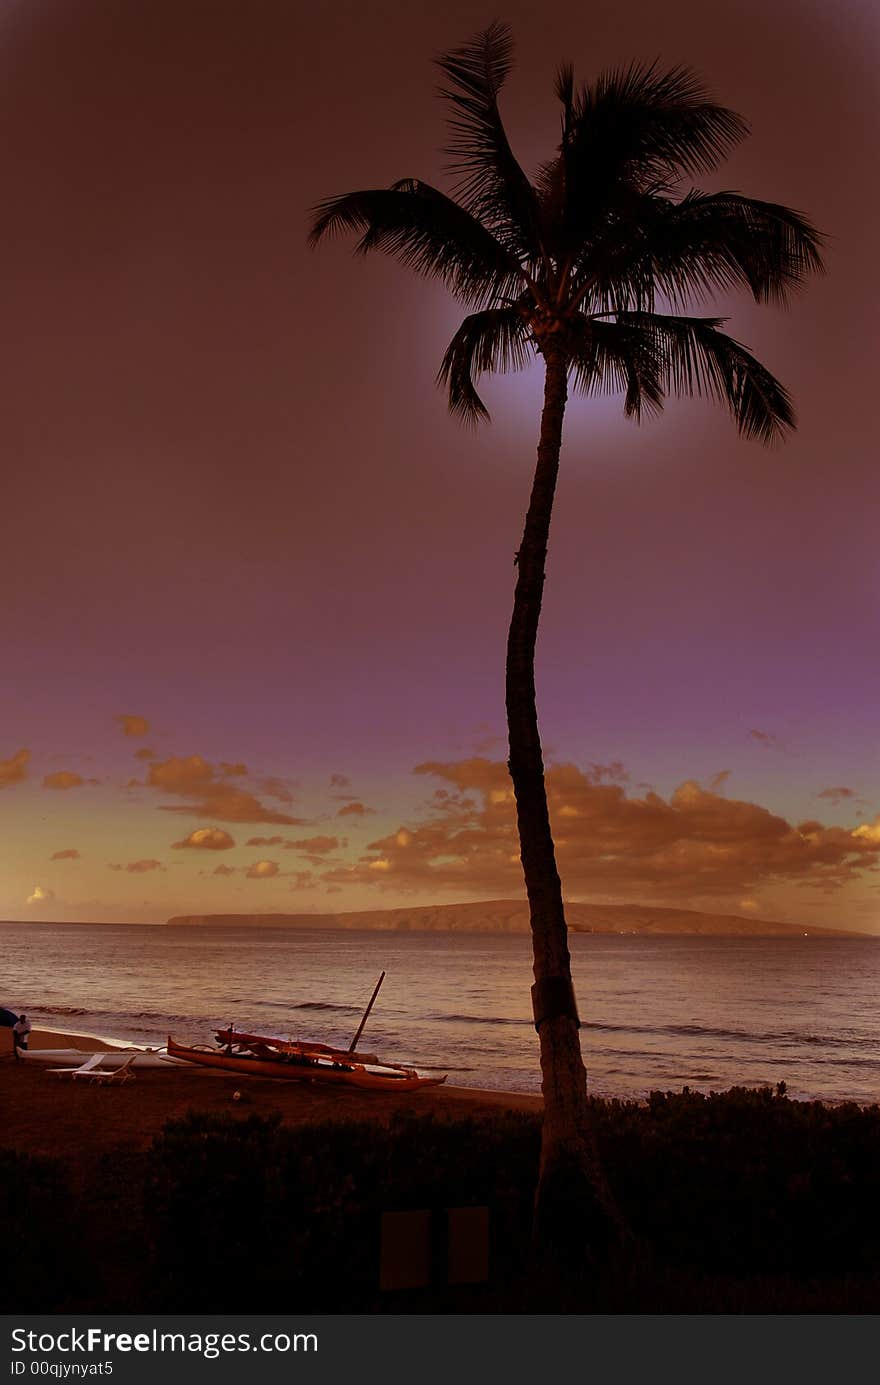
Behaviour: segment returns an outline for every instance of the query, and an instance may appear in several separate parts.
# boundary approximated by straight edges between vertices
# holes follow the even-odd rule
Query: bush
[[[880,1234],[880,1109],[793,1102],[767,1089],[734,1088],[724,1094],[651,1093],[647,1108],[628,1103],[593,1103],[607,1172],[635,1231],[671,1261],[737,1275],[766,1273],[802,1275],[868,1271],[878,1264]]]
[[[381,1212],[486,1205],[491,1208],[498,1258],[506,1261],[525,1245],[531,1196],[536,1175],[539,1133],[536,1122],[507,1115],[493,1122],[469,1121],[454,1124],[427,1117],[403,1117],[384,1127],[371,1122],[282,1127],[278,1117],[191,1116],[168,1125],[154,1145],[148,1167],[144,1216],[153,1257],[152,1281],[161,1288],[156,1306],[199,1312],[230,1306],[276,1311],[295,1302],[302,1311],[371,1304],[377,1293]]]
[[[636,1241],[597,1277],[535,1275],[529,1264],[529,1233],[540,1146],[540,1118],[506,1112],[456,1122],[408,1113],[383,1124],[331,1122],[286,1128],[276,1117],[194,1114],[168,1124],[148,1152],[109,1150],[72,1199],[63,1162],[0,1151],[0,1217],[6,1230],[6,1301],[20,1311],[108,1311],[413,1312],[818,1312],[869,1311],[858,1306],[877,1302],[880,1250],[880,1108],[789,1102],[780,1091],[735,1088],[723,1094],[653,1092],[647,1104],[590,1101],[603,1168]],[[489,1207],[491,1284],[447,1289],[438,1258],[433,1289],[381,1294],[378,1284],[381,1213],[428,1209],[442,1228],[446,1208]]]
[[[71,1286],[79,1280],[79,1267],[75,1260],[76,1235],[75,1210],[65,1167],[59,1159],[19,1153],[13,1149],[0,1148],[0,1225],[3,1229],[3,1253],[0,1271],[0,1308],[4,1311],[32,1312],[63,1309]]]

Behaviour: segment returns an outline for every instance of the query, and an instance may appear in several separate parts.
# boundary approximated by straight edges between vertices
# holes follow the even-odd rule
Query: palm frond
[[[716,103],[698,75],[680,64],[664,72],[656,62],[649,65],[637,63],[602,74],[592,86],[583,86],[575,106],[573,138],[588,152],[610,139],[618,170],[627,172],[630,181],[679,179],[683,175],[713,171],[748,131],[748,123],[737,113]]]
[[[656,224],[675,203],[654,194],[644,194],[624,185],[614,188],[612,203],[607,201],[603,211],[596,209],[588,232],[575,238],[570,218],[568,226],[571,271],[567,288],[569,304],[589,314],[604,314],[624,310],[653,311],[658,286],[651,252]]]
[[[747,289],[758,302],[785,303],[790,293],[803,285],[809,275],[824,272],[822,251],[824,239],[803,214],[781,205],[751,199],[730,191],[707,195],[692,190],[679,202],[652,194],[619,195],[616,214],[594,229],[593,237],[580,248],[571,282],[571,294],[585,309],[600,312],[615,308],[653,311],[656,294],[661,294],[673,307],[685,307],[690,300],[704,300],[716,292]]]
[[[509,25],[496,21],[465,45],[441,55],[435,60],[449,83],[439,88],[439,94],[451,104],[453,112],[448,123],[452,138],[447,150],[450,157],[450,170],[457,177],[454,193],[466,208],[492,229],[500,232],[522,257],[535,262],[540,253],[537,201],[533,187],[512,152],[498,107],[498,95],[512,67],[513,39]]]
[[[515,256],[479,221],[453,200],[426,183],[406,179],[387,189],[362,190],[330,199],[316,206],[309,241],[314,246],[327,235],[353,231],[362,233],[354,249],[363,255],[375,249],[391,255],[418,273],[441,280],[462,301],[475,307],[521,292],[524,274]]]
[[[769,444],[779,441],[796,423],[791,399],[784,387],[743,345],[719,330],[723,320],[643,313],[619,314],[618,323],[638,330],[653,342],[651,350],[662,366],[664,389],[678,395],[701,395],[713,398],[727,405],[742,435]]]
[[[558,67],[554,88],[555,93],[563,107],[563,138],[570,131],[574,109],[574,69],[572,64],[566,63]]]
[[[705,195],[694,192],[687,195],[652,235],[652,257],[658,280],[668,293],[682,277],[681,289],[688,290],[692,271],[715,287],[747,287],[758,302],[785,301],[790,290],[800,288],[810,274],[825,272],[822,251],[825,239],[802,213],[779,204],[752,199],[731,191]]]
[[[531,353],[526,323],[519,307],[511,306],[505,308],[485,310],[464,319],[445,352],[436,381],[447,388],[450,411],[471,423],[489,419],[489,414],[475,387],[475,379],[485,372],[519,370],[526,364]]]
[[[683,176],[713,170],[747,131],[746,122],[734,112],[714,102],[698,78],[684,66],[663,72],[655,65],[634,65],[602,75],[593,86],[583,86],[573,101],[570,130],[562,150],[566,171],[568,233],[573,243],[582,243],[601,218],[616,217],[616,202],[621,191],[654,192],[673,187]]]
[[[608,294],[615,289],[621,307],[627,299],[638,308],[651,311],[655,289],[676,305],[684,305],[689,298],[702,299],[719,290],[748,289],[758,301],[785,302],[790,292],[802,286],[809,275],[823,272],[823,237],[801,213],[781,205],[760,201],[727,191],[708,195],[692,191],[677,203],[658,196],[633,196],[614,222],[601,229],[582,253],[582,271],[593,278],[597,290]]]
[[[570,359],[575,388],[586,395],[624,393],[624,414],[639,420],[644,412],[653,413],[662,409],[664,398],[662,357],[658,352],[656,339],[642,329],[640,324],[578,317],[571,326],[570,337],[571,346]]]
[[[547,254],[559,265],[565,258],[567,249],[566,230],[566,193],[564,161],[558,156],[545,162],[538,169],[534,179],[539,211],[540,239]]]

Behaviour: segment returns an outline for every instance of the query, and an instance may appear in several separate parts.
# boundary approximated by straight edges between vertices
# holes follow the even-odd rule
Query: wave
[[[170,1014],[166,1012],[149,1011],[139,1011],[125,1012],[131,1014],[132,1018],[140,1019],[159,1020],[171,1023],[188,1023],[193,1021],[194,1016],[190,1015],[186,1015]]]
[[[599,1021],[585,1021],[580,1025],[583,1030],[604,1033],[682,1037],[693,1039],[711,1038],[740,1043],[751,1043],[765,1045],[805,1045],[829,1048],[838,1047],[875,1049],[876,1041],[868,1037],[862,1038],[806,1034],[793,1030],[762,1032],[739,1028],[705,1025],[699,1023],[642,1025],[631,1023],[611,1023]],[[443,1024],[460,1024],[498,1026],[533,1027],[532,1018],[436,1012],[425,1016],[425,1021]]]
[[[857,1068],[870,1068],[880,1070],[880,1059],[876,1058],[848,1057],[842,1056],[840,1057],[829,1057],[818,1060],[808,1060],[819,1069],[826,1067]]]
[[[360,1014],[362,1011],[361,1007],[341,1004],[335,1004],[327,1002],[303,1002],[299,1004],[289,1007],[294,1010],[319,1011],[329,1011]]]
[[[627,1033],[657,1036],[678,1036],[690,1038],[713,1038],[740,1043],[751,1043],[767,1045],[799,1045],[830,1048],[841,1047],[872,1050],[876,1048],[876,1040],[869,1037],[862,1038],[850,1035],[834,1036],[805,1033],[795,1030],[763,1031],[698,1024],[694,1022],[684,1024],[654,1025],[620,1024],[588,1021],[582,1024],[582,1029],[612,1033]]]
[[[434,1013],[424,1017],[426,1021],[445,1023],[464,1023],[468,1024],[509,1026],[523,1026],[534,1027],[531,1019],[494,1016],[477,1016],[465,1014],[446,1014]]]
[[[792,1029],[768,1031],[704,1024],[695,1021],[679,1024],[644,1024],[585,1021],[581,1026],[584,1031],[597,1035],[629,1035],[661,1040],[687,1039],[692,1044],[714,1040],[729,1046],[784,1050],[779,1056],[790,1062],[807,1061],[824,1064],[876,1066],[876,1039],[849,1034],[840,1036],[802,1032]],[[94,1024],[110,1019],[115,1022],[176,1026],[213,1023],[204,1015],[171,1013],[154,1009],[126,1010],[66,1005],[31,1006],[34,1015],[65,1018],[88,1017]],[[421,1017],[422,1022],[443,1026],[462,1025],[478,1027],[484,1031],[490,1028],[528,1030],[534,1028],[531,1017],[434,1012]],[[361,1015],[362,1007],[323,1001],[306,1001],[284,1007],[290,1012]],[[813,1055],[811,1059],[796,1058],[797,1049],[810,1049]],[[273,1002],[257,1002],[253,1008],[263,1011]]]
[[[189,1024],[198,1021],[198,1017],[191,1015],[170,1014],[164,1011],[147,1010],[137,1011],[102,1009],[68,1006],[39,1005],[33,1007],[33,1013],[43,1016],[85,1016],[95,1020],[113,1019],[127,1022],[140,1019],[161,1021],[165,1023]]]
[[[876,1049],[876,1040],[867,1037],[823,1035],[818,1035],[791,1029],[774,1031],[763,1031],[734,1028],[706,1026],[694,1023],[679,1025],[668,1025],[654,1029],[633,1027],[634,1032],[662,1033],[690,1037],[706,1037],[768,1045],[787,1044],[831,1048],[839,1047]]]

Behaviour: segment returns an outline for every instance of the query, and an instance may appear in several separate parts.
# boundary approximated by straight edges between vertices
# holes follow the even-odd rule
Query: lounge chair
[[[75,1077],[81,1077],[88,1081],[102,1085],[119,1085],[135,1078],[135,1074],[131,1069],[138,1054],[131,1054],[116,1070],[106,1069],[98,1070],[97,1065],[90,1069],[86,1070],[85,1066],[71,1074]]]
[[[103,1053],[93,1053],[89,1057],[83,1064],[78,1067],[68,1067],[50,1068],[46,1070],[49,1073],[67,1076],[72,1076],[86,1074],[93,1072],[100,1064],[104,1055]]]

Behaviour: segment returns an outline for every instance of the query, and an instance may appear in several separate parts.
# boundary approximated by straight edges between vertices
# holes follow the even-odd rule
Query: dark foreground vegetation
[[[781,1091],[738,1089],[707,1097],[686,1091],[652,1095],[647,1105],[592,1101],[605,1166],[634,1240],[586,1277],[534,1270],[529,1263],[530,1202],[540,1145],[539,1119],[514,1113],[454,1122],[421,1115],[400,1117],[388,1125],[336,1121],[289,1128],[272,1116],[195,1114],[168,1124],[146,1152],[113,1149],[85,1172],[67,1161],[0,1150],[0,1219],[6,1232],[4,1311],[268,1312],[863,1313],[880,1309],[880,1107],[791,1102]],[[412,1225],[428,1229],[428,1284],[408,1289],[380,1287],[383,1239],[394,1212],[419,1212]],[[488,1255],[488,1279],[450,1284],[448,1210],[484,1207],[475,1219]]]

